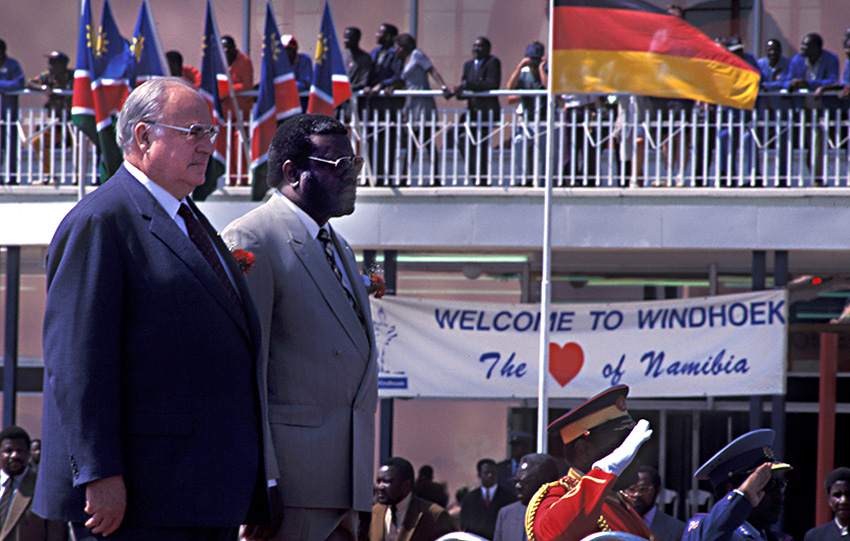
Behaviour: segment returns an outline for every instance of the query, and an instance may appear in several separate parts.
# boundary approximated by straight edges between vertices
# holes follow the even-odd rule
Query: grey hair
[[[126,100],[119,116],[116,128],[116,140],[118,145],[124,151],[125,155],[133,149],[135,128],[138,123],[146,120],[151,121],[159,121],[162,116],[162,110],[170,90],[177,86],[183,86],[194,91],[193,87],[181,78],[177,77],[159,77],[146,82],[133,90]]]

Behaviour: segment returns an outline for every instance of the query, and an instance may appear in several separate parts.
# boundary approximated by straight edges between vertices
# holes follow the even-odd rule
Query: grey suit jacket
[[[299,507],[368,510],[372,509],[373,457],[377,395],[376,351],[367,292],[358,272],[353,252],[344,239],[334,233],[334,241],[365,322],[361,323],[321,250],[299,218],[276,193],[267,202],[230,224],[221,235],[230,249],[240,248],[252,252],[257,260],[256,268],[245,277],[260,316],[262,339],[259,372],[262,404],[266,421],[264,439],[266,470],[269,479],[278,479],[285,507]]]
[[[525,527],[525,518],[527,506],[522,504],[519,500],[500,509],[497,520],[495,533],[493,541],[527,541],[527,537]]]
[[[685,523],[665,513],[658,508],[650,525],[650,529],[658,541],[680,541],[685,527]]]

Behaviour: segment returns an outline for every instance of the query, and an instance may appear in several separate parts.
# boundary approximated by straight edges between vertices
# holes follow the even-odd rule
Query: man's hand
[[[99,534],[105,537],[114,532],[122,523],[126,509],[126,490],[122,475],[117,475],[86,483],[86,506],[84,511],[92,517],[84,524],[95,534]]]
[[[269,509],[271,517],[271,523],[256,525],[248,524],[243,527],[242,537],[251,541],[264,541],[274,538],[281,526],[283,519],[283,504],[280,490],[276,485],[269,488]]]
[[[652,433],[647,420],[641,419],[633,428],[622,444],[607,456],[597,461],[593,466],[609,473],[619,476],[629,465],[635,457],[640,446],[649,439]]]
[[[747,478],[738,488],[747,498],[753,507],[757,507],[764,495],[764,488],[772,477],[772,466],[769,462],[763,464],[750,474]]]

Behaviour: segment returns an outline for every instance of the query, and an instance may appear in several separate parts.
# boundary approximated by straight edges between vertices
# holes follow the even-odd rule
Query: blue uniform
[[[757,529],[746,521],[753,510],[752,506],[747,498],[738,491],[732,491],[717,502],[708,514],[702,513],[696,515],[689,520],[681,541],[794,541],[791,537],[783,533],[770,531],[766,533]]]

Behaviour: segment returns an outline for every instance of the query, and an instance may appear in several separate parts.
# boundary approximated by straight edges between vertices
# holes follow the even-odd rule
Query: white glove
[[[620,446],[607,456],[594,463],[593,467],[615,475],[619,477],[622,473],[630,464],[635,457],[641,445],[649,439],[652,433],[647,420],[642,419],[635,426]]]

